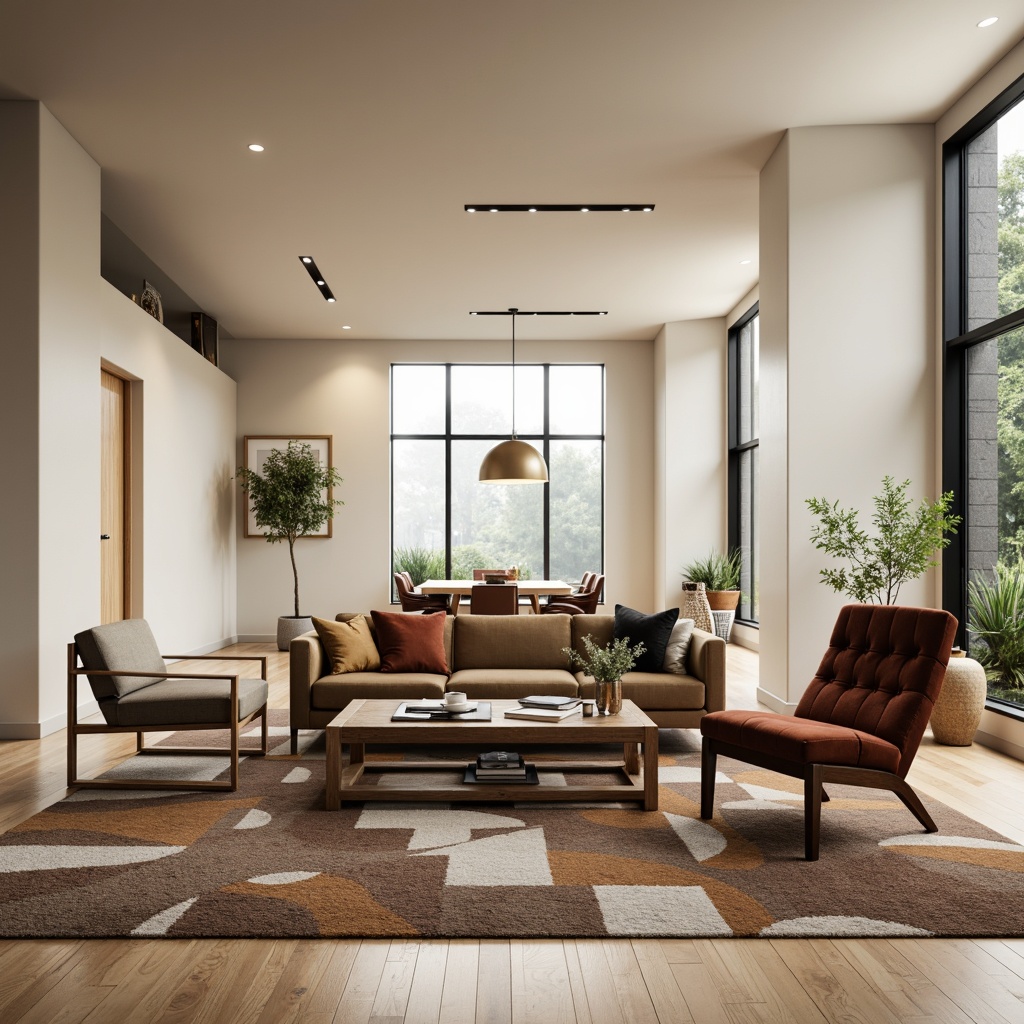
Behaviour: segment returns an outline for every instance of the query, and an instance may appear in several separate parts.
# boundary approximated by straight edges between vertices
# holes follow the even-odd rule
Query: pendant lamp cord
[[[512,319],[512,417],[512,439],[516,440],[515,417],[515,319],[519,309],[513,306],[508,309]]]

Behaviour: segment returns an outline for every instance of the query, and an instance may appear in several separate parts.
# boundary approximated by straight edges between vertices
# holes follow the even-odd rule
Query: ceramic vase
[[[933,709],[930,721],[933,736],[937,742],[946,745],[971,746],[983,712],[987,693],[987,680],[983,666],[974,659],[966,657],[952,657],[948,664],[942,687]]]
[[[617,714],[621,711],[622,701],[622,687],[621,678],[609,681],[596,680],[596,714],[607,716]]]
[[[711,633],[715,632],[710,605],[707,597],[705,583],[682,583],[683,597],[680,617],[692,619],[696,628]]]

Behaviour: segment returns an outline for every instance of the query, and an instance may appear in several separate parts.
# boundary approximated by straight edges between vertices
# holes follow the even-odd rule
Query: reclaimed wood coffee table
[[[641,803],[644,810],[655,811],[658,805],[658,725],[630,701],[625,699],[619,715],[586,717],[572,716],[556,723],[504,718],[503,710],[520,707],[516,700],[492,700],[491,722],[447,720],[392,722],[391,717],[400,703],[394,700],[353,700],[326,728],[327,757],[326,809],[338,810],[342,803],[376,801],[513,802],[596,801]],[[619,784],[555,787],[520,784],[456,784],[420,788],[370,785],[362,781],[366,772],[464,770],[468,760],[366,760],[367,745],[399,745],[405,747],[472,745],[480,752],[498,749],[515,750],[528,745],[571,747],[604,743],[623,743],[623,760],[530,760],[540,772],[618,771],[622,778]],[[350,763],[342,767],[342,744],[350,745]]]

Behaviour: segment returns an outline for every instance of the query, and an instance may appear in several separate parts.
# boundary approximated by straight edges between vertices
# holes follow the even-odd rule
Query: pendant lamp
[[[519,308],[508,308],[512,321],[512,435],[510,440],[500,442],[487,453],[480,466],[479,477],[480,482],[511,484],[542,484],[548,481],[547,467],[542,455],[535,447],[526,442],[517,439],[515,428],[515,319]]]

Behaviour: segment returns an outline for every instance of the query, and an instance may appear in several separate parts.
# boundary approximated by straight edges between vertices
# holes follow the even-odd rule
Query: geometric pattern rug
[[[900,802],[887,793],[835,786],[822,808],[820,861],[803,861],[802,788],[798,781],[720,758],[714,821],[699,820],[699,754],[671,747],[674,731],[662,731],[659,810],[648,814],[630,804],[536,803],[513,805],[368,802],[327,813],[322,734],[303,734],[308,747],[297,757],[287,756],[287,725],[273,725],[278,756],[243,761],[237,793],[80,790],[0,836],[0,937],[417,937],[1020,936],[1024,901],[1024,848],[938,802],[925,800],[940,832],[927,836]],[[226,770],[224,758],[151,756],[134,759],[107,774],[181,773],[184,761],[198,778],[214,778]],[[608,779],[554,771],[540,775],[546,785],[562,786]],[[594,756],[622,757],[620,748],[595,748]],[[426,751],[406,752],[421,761]]]

